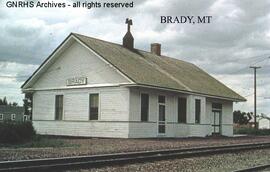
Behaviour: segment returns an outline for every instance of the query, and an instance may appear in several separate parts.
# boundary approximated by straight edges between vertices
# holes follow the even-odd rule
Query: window
[[[197,99],[195,101],[195,123],[200,123],[201,108],[201,100]]]
[[[221,110],[222,108],[222,104],[218,103],[212,103],[212,109],[217,109]]]
[[[149,109],[149,95],[147,94],[141,94],[141,121],[148,121]]]
[[[16,114],[11,114],[11,119],[13,122],[16,118]]]
[[[3,114],[0,114],[0,119],[2,122],[3,118]]]
[[[62,120],[63,118],[63,95],[56,95],[55,100],[55,120]]]
[[[159,95],[158,98],[158,103],[164,103],[165,105],[165,96],[163,96]]]
[[[159,110],[158,125],[158,133],[161,134],[165,134],[166,130],[166,121],[165,117],[166,119],[165,115],[166,111],[165,113],[166,109],[165,111],[165,104],[161,103],[159,103]]]
[[[186,98],[179,97],[178,100],[178,123],[186,123],[186,101],[187,103]]]
[[[165,102],[165,98],[166,100],[165,96],[159,95],[158,98],[158,106],[159,110],[158,123],[158,133],[161,134],[165,134],[166,130],[166,117]]]
[[[90,103],[89,103],[90,105],[90,115],[89,119],[92,120],[98,120],[99,102],[99,94],[90,94],[90,99],[89,97],[90,101],[89,99]]]

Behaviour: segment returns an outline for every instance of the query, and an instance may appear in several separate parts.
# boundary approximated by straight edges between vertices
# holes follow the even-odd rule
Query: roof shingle
[[[159,87],[191,92],[204,94],[214,96],[222,97],[232,99],[236,101],[244,101],[247,100],[220,82],[204,71],[193,64],[177,59],[164,56],[158,56],[149,52],[144,51],[135,49],[132,51],[126,48],[121,45],[93,38],[78,34],[72,33],[73,35],[86,45],[114,66],[137,84],[154,86]]]

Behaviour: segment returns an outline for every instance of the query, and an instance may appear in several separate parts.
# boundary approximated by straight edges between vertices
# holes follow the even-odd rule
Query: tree
[[[2,103],[4,105],[8,105],[8,103],[6,97],[4,97]]]
[[[30,118],[31,121],[32,119],[32,100],[33,98],[31,93],[25,93],[25,97],[23,101],[24,103],[24,112],[26,116],[27,114]]]
[[[18,106],[18,103],[16,102],[8,102],[6,97],[5,96],[2,100],[0,97],[0,105],[3,105],[8,106],[6,105],[11,106]]]
[[[12,105],[13,106],[15,107],[19,104],[17,102],[13,102]]]
[[[241,112],[239,109],[238,111],[234,111],[233,114],[233,122],[237,124],[243,125],[244,124],[248,124],[249,122],[252,118],[253,113],[251,112],[246,112],[248,113],[244,112]]]

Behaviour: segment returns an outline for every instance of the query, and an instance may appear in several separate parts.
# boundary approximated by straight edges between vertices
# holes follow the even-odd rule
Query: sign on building
[[[86,85],[87,83],[87,78],[85,77],[75,77],[67,79],[66,84],[68,86],[82,85]]]

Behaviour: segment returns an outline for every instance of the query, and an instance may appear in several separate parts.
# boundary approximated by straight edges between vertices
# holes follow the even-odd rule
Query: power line
[[[264,54],[262,55],[252,56],[247,58],[241,59],[230,60],[230,62],[241,62],[245,61],[252,62],[252,61],[260,59],[265,58],[265,56],[270,56],[270,54]],[[228,62],[226,61],[228,60],[224,61],[222,62]]]
[[[4,75],[0,75],[0,78],[26,78],[30,76],[16,76]]]
[[[249,94],[243,97],[245,97],[246,98],[253,95],[255,93],[250,93],[252,94]]]
[[[248,69],[249,66],[244,66],[246,67],[240,68],[240,69],[229,73],[219,77],[216,78],[220,79],[223,79],[233,74],[239,73],[240,71]],[[266,60],[269,60],[270,62],[270,56],[265,57],[261,58],[258,59],[254,62],[249,65],[254,65],[258,63],[262,62]],[[254,57],[256,57],[255,55]]]
[[[270,97],[260,96],[257,95],[257,99],[258,98],[270,99]],[[245,97],[246,98],[251,96],[255,94],[253,93],[249,93],[251,94],[248,94],[242,97]]]

